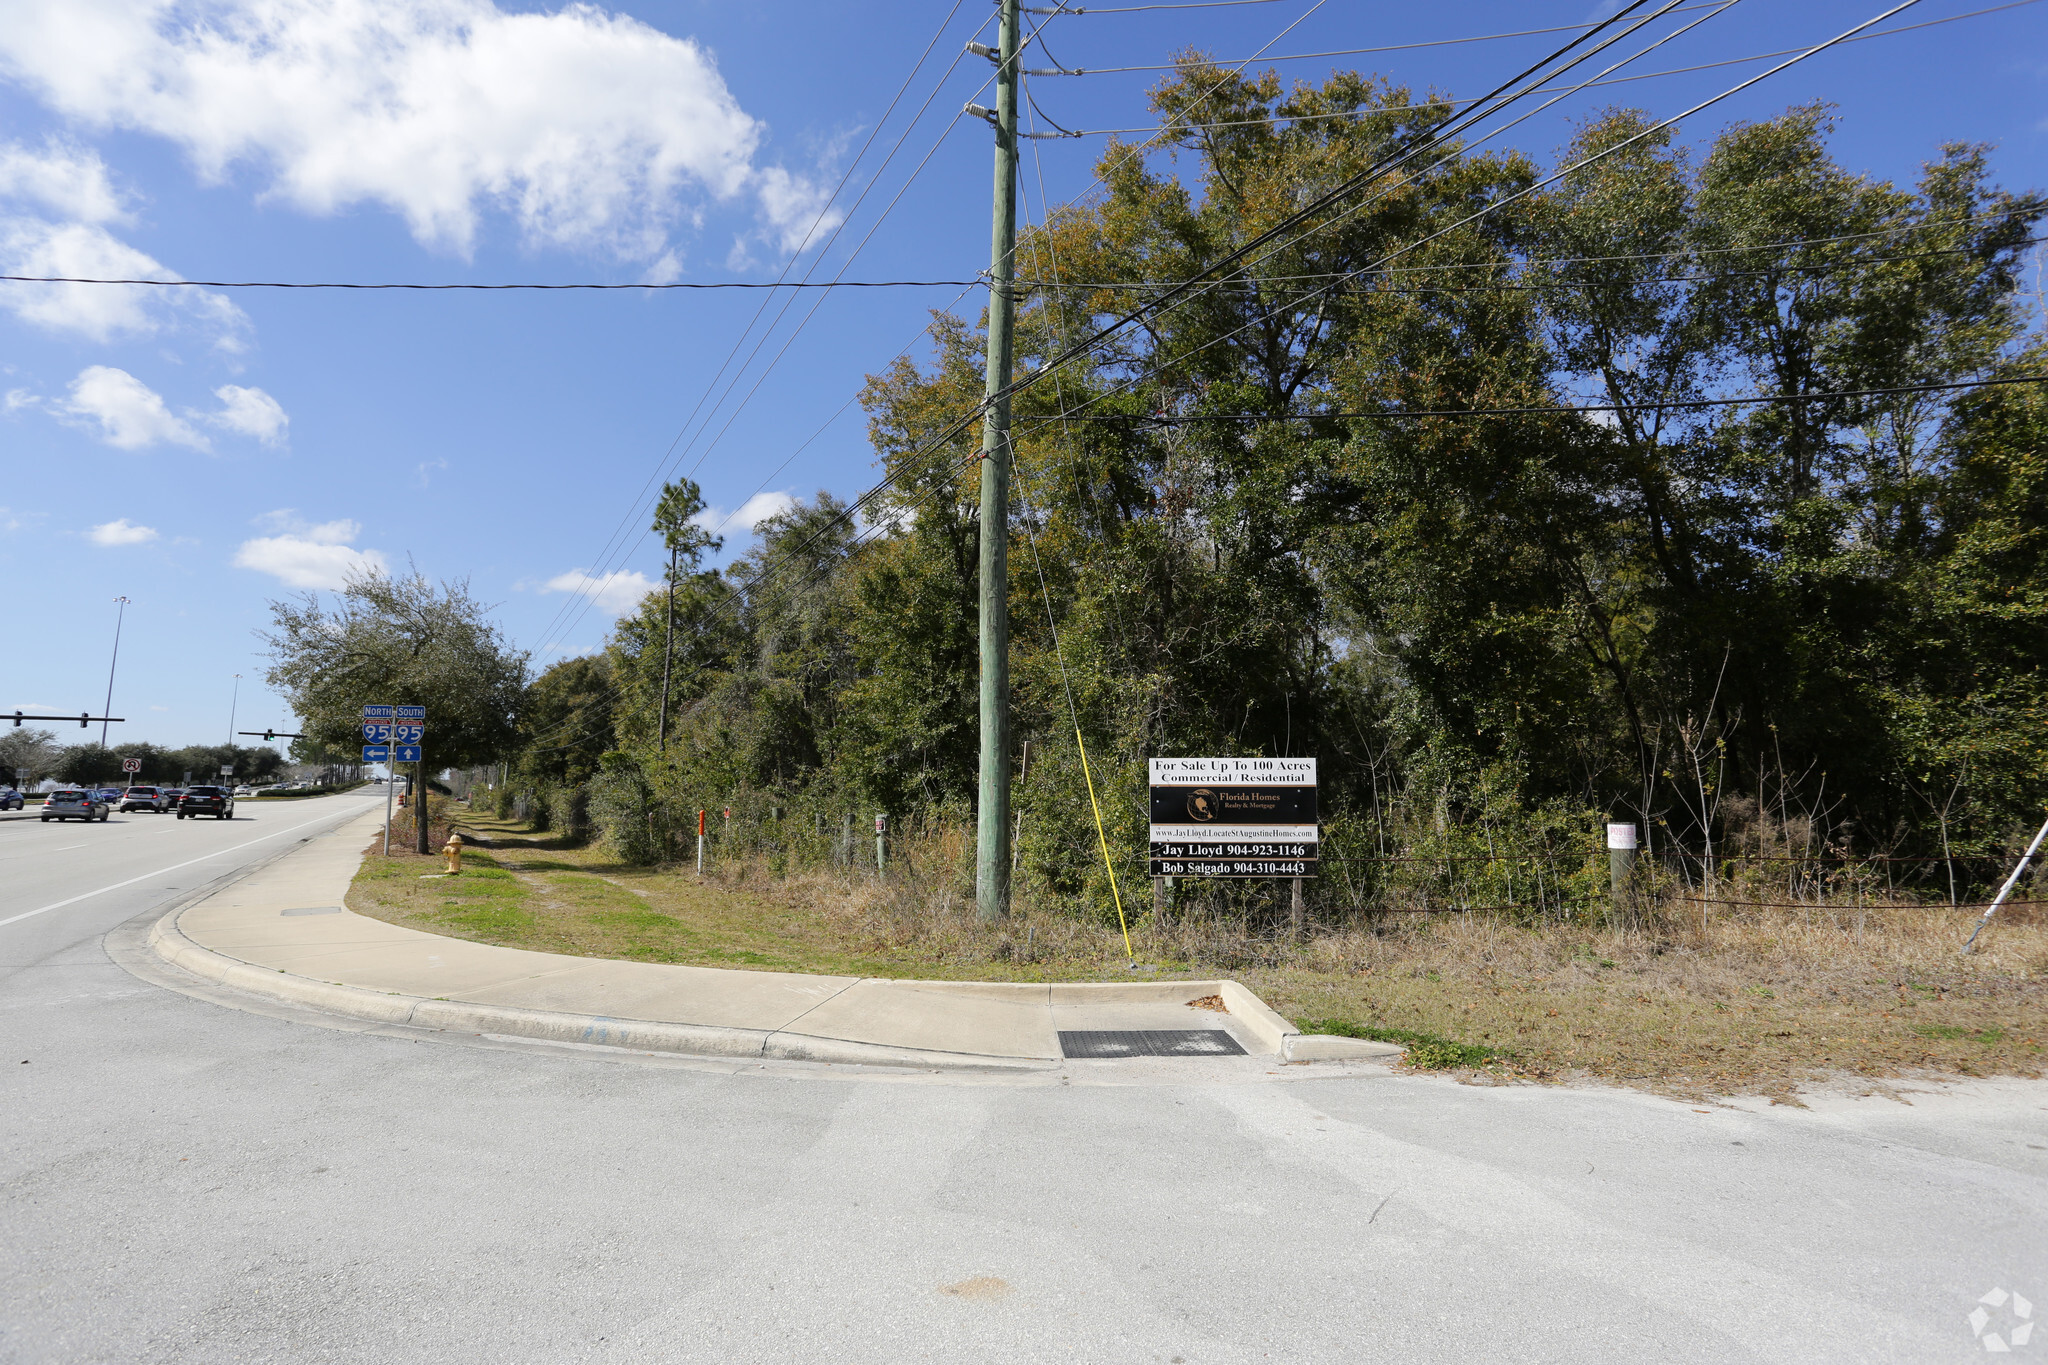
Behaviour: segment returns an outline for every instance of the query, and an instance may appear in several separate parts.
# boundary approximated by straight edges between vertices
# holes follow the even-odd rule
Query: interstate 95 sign
[[[1150,876],[1218,878],[1312,877],[1317,876],[1318,826],[1316,759],[1312,758],[1155,758],[1150,761]]]

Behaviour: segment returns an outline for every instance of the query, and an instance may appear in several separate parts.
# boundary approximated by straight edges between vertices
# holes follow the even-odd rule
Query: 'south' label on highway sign
[[[401,721],[423,722],[425,718],[425,707],[421,705],[399,705],[394,708],[394,719]]]

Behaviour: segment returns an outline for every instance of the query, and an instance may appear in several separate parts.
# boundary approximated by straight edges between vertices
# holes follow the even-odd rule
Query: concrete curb
[[[181,923],[231,884],[297,851],[318,836],[309,836],[170,904],[146,929],[146,951],[180,971],[215,986],[374,1025],[714,1058],[864,1065],[901,1069],[1056,1070],[1068,1061],[1040,1043],[1018,1050],[972,1025],[975,1000],[1050,1007],[1055,1028],[1131,1027],[1099,1021],[1117,1006],[1185,1006],[1204,996],[1217,997],[1254,1053],[1282,1062],[1384,1060],[1402,1053],[1400,1047],[1348,1038],[1306,1036],[1241,983],[1229,979],[1060,983],[915,981],[885,978],[833,978],[841,987],[826,1000],[850,999],[852,990],[883,991],[864,1009],[879,1008],[883,1018],[953,1005],[967,1011],[965,1035],[911,1025],[911,1037],[892,1042],[834,1036],[854,1021],[820,1002],[792,1015],[779,1010],[718,1025],[584,1012],[579,1005],[605,1002],[603,996],[503,1003],[405,993],[428,984],[401,974],[395,982],[407,990],[381,990],[374,983],[349,985],[299,974],[323,967],[248,960],[217,950],[184,930]],[[902,1033],[886,1022],[876,1029],[863,1011],[857,1033]],[[1003,1042],[1001,1050],[971,1052],[945,1044]],[[210,920],[195,932],[216,933],[221,926]],[[530,958],[524,950],[486,949]],[[715,978],[737,975],[713,969]],[[914,999],[929,993],[929,1006]]]
[[[166,962],[205,981],[254,994],[376,1023],[693,1055],[923,1068],[1046,1070],[1059,1063],[1017,1058],[894,1047],[785,1032],[631,1019],[424,998],[324,982],[275,969],[260,968],[205,948],[185,936],[175,922],[185,906],[160,917],[148,934],[148,945]]]

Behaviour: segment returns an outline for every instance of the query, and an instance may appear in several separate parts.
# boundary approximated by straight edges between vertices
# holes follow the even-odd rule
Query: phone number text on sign
[[[1302,859],[1275,860],[1188,861],[1167,859],[1153,859],[1148,874],[1155,877],[1221,878],[1312,877],[1316,875],[1316,862]]]

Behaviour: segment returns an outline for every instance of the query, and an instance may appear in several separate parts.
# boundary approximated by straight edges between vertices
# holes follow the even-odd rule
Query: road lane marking
[[[329,817],[323,816],[270,834],[144,874],[0,920],[2,927],[112,891],[233,852],[321,822]]]

